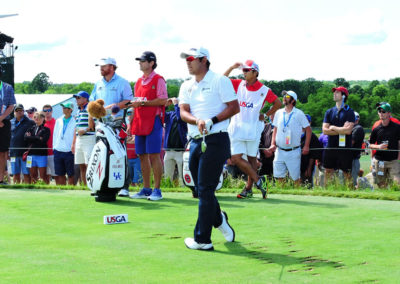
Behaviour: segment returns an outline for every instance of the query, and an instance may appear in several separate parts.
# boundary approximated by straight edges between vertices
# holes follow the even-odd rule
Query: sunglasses
[[[245,73],[252,71],[254,70],[250,68],[244,68],[241,70]]]
[[[52,112],[52,109],[43,109],[43,112]]]
[[[186,58],[187,63],[188,62],[191,62],[197,59],[199,59],[199,61],[201,61],[203,57],[199,57],[195,58],[194,56],[190,56]]]
[[[21,109],[16,109],[15,112],[23,112],[25,110]]]
[[[285,95],[282,97],[289,99],[292,97],[289,95]]]
[[[380,109],[379,108],[378,113],[386,113],[386,111],[382,109]]]

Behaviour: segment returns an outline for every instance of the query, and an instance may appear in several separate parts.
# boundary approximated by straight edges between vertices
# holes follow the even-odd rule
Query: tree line
[[[332,81],[319,81],[313,78],[302,80],[289,79],[281,81],[273,81],[259,80],[264,84],[270,88],[273,92],[279,96],[283,90],[292,90],[296,92],[298,96],[298,102],[297,107],[301,109],[305,113],[312,116],[312,127],[321,127],[326,110],[334,105],[332,91],[332,87],[339,86],[343,86],[349,89],[349,95],[347,103],[351,108],[360,114],[360,124],[369,129],[378,118],[375,107],[376,103],[384,101],[389,102],[392,107],[392,113],[396,118],[400,118],[400,76],[386,81],[348,81],[343,78],[338,78]],[[49,79],[48,74],[41,72],[31,82],[27,81],[20,83],[15,83],[15,94],[74,94],[80,91],[85,91],[90,94],[93,88],[94,84],[89,82],[85,82],[78,84],[53,84]],[[182,79],[167,79],[167,89],[169,97],[177,97],[179,93],[179,89],[184,80]],[[135,82],[130,82],[132,89],[134,89]]]

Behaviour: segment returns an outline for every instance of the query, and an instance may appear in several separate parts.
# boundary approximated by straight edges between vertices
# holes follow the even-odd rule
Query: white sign
[[[105,224],[117,224],[128,223],[128,214],[120,214],[116,215],[108,215],[103,217],[104,223]]]

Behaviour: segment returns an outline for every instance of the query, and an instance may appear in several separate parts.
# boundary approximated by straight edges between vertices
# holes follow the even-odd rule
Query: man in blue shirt
[[[93,101],[99,99],[103,99],[105,102],[105,108],[107,112],[106,120],[111,118],[111,110],[113,106],[118,106],[120,110],[115,116],[123,116],[123,109],[127,107],[125,104],[133,99],[133,94],[132,89],[128,81],[115,73],[117,66],[115,58],[104,58],[95,66],[100,66],[100,71],[103,78],[95,84],[90,97],[88,101]],[[122,197],[129,197],[129,193],[128,189],[122,189],[118,195]]]
[[[354,126],[355,118],[354,112],[346,103],[348,95],[348,90],[344,87],[340,86],[336,88],[332,88],[333,95],[333,99],[336,105],[332,108],[326,111],[322,128],[324,134],[328,135],[328,144],[324,154],[323,163],[325,170],[326,177],[325,178],[325,185],[329,182],[332,177],[334,171],[339,169],[343,171],[347,184],[352,186],[351,176],[352,162],[353,158],[351,150],[349,150],[352,146],[352,130]]]
[[[14,90],[12,86],[0,80],[0,138],[1,136],[0,143],[0,184],[4,184],[3,178],[4,176],[7,157],[10,144],[11,136],[11,125],[9,115],[13,112],[14,106],[16,102],[14,94]],[[0,66],[0,79],[1,79],[3,72],[1,65]]]
[[[118,105],[120,111],[117,116],[123,116],[123,109],[126,108],[125,104],[133,99],[133,94],[132,89],[128,81],[115,73],[117,67],[115,59],[111,58],[104,58],[95,66],[100,66],[100,71],[103,78],[96,83],[95,82],[94,88],[91,93],[89,101],[93,101],[99,99],[103,99],[105,102],[105,107],[109,115],[111,113],[111,109],[114,105]]]

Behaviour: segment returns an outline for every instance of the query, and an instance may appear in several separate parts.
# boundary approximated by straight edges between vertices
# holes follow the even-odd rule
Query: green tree
[[[372,94],[372,92],[373,88],[380,84],[381,83],[377,80],[373,80],[373,82],[372,80],[368,86],[367,91],[366,89],[367,93]]]
[[[390,79],[388,82],[388,84],[389,88],[399,90],[400,88],[400,77],[395,77],[397,78]]]
[[[350,86],[349,82],[344,79],[346,78],[337,78],[333,81],[336,87],[341,86],[346,87],[344,88],[349,88]]]
[[[352,86],[349,90],[349,93],[352,94],[356,94],[360,97],[358,98],[363,98],[366,92],[365,91],[361,86],[357,84],[357,85]]]
[[[49,77],[46,73],[42,72],[38,74],[37,74],[31,83],[32,91],[35,93],[43,93],[50,87],[52,83],[49,81]]]
[[[372,91],[372,95],[377,96],[381,98],[383,98],[387,95],[389,90],[388,89],[385,85],[380,84],[380,85],[375,86]]]
[[[300,82],[300,88],[301,100],[299,97],[299,100],[303,102],[307,102],[308,98],[311,94],[316,94],[317,90],[323,86],[323,82],[317,80],[313,78],[308,78]]]

